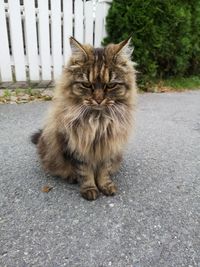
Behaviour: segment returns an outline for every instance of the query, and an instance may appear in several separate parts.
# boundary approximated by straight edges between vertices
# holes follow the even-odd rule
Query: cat
[[[56,86],[53,102],[43,129],[32,135],[32,142],[37,145],[37,150],[41,160],[44,170],[54,176],[59,176],[67,180],[72,183],[81,182],[80,188],[80,192],[83,197],[88,200],[95,200],[98,196],[100,192],[108,196],[114,195],[117,191],[117,187],[109,176],[114,173],[119,169],[122,158],[122,154],[123,148],[126,143],[132,127],[133,122],[136,98],[136,72],[134,68],[134,64],[131,60],[130,38],[123,41],[118,44],[110,44],[103,48],[93,48],[91,45],[81,44],[74,38],[70,36],[70,43],[72,54],[67,64],[64,69],[60,80]]]

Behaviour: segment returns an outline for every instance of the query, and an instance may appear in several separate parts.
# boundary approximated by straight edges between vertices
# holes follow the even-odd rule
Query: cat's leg
[[[101,163],[98,167],[97,172],[96,181],[98,189],[104,194],[108,196],[115,195],[115,194],[117,191],[117,187],[111,179],[110,176],[110,174],[112,170],[112,163],[111,161],[109,162]]]
[[[78,177],[74,170],[74,166],[69,162],[65,161],[61,158],[59,164],[59,166],[57,166],[52,169],[52,167],[48,168],[50,169],[50,174],[54,176],[58,176],[65,180],[70,184],[74,184],[78,183]]]
[[[118,154],[117,156],[112,159],[111,160],[111,165],[110,174],[113,174],[117,172],[120,168],[121,163],[123,158],[122,155],[123,154]]]
[[[85,164],[81,164],[79,167],[79,172],[82,178],[81,189],[80,187],[80,192],[83,197],[88,200],[95,200],[98,196],[99,192],[95,182],[94,171],[92,167]]]
[[[68,183],[73,184],[78,183],[77,175],[74,169],[74,166],[68,161],[64,160],[62,156],[59,153],[56,158],[56,160],[54,159],[48,159],[48,162],[43,162],[43,166],[46,171],[53,176],[57,176],[60,177],[68,182]]]
[[[55,145],[54,143],[54,147],[48,146],[46,144],[43,137],[41,137],[39,141],[37,146],[39,155],[40,155],[41,162],[43,166],[44,170],[53,176],[58,176],[64,179],[66,179],[67,182],[72,183],[77,183],[77,177],[74,166],[71,163],[71,162],[65,159],[63,152],[60,148],[59,143]],[[51,146],[53,143],[52,141]],[[55,142],[56,138],[54,141]]]

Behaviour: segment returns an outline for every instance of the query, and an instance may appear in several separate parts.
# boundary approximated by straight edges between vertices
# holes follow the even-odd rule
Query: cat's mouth
[[[88,99],[84,100],[84,105],[85,105],[92,108],[92,109],[99,110],[105,109],[105,108],[113,105],[114,104],[114,100],[106,99],[105,99],[100,102],[101,101],[97,101],[93,99]]]

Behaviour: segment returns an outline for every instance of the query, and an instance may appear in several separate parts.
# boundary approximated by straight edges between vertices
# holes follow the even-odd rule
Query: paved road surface
[[[111,266],[118,267],[200,267],[200,91],[197,92],[158,94],[146,94],[140,95],[136,123],[136,133],[131,139],[125,153],[123,165],[119,174],[114,177],[119,187],[119,193],[114,197],[100,196],[97,201],[89,202],[80,197],[78,185],[69,185],[58,179],[46,176],[41,169],[36,154],[35,147],[29,143],[28,136],[42,124],[42,119],[49,103],[33,103],[21,105],[0,105],[0,266],[17,267],[37,266],[46,267],[107,267]],[[54,187],[49,193],[41,193],[41,188],[48,184]]]

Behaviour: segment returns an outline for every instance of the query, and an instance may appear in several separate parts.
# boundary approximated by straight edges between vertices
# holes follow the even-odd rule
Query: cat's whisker
[[[68,128],[76,126],[80,121],[80,120],[84,118],[84,114],[85,115],[87,110],[88,110],[86,106],[82,105],[76,108],[74,108],[74,112],[73,113],[71,109],[70,112],[70,114],[73,116],[69,121],[68,114],[65,115],[65,121],[67,120],[66,124],[65,122],[65,127]]]
[[[114,116],[114,121],[117,121],[121,127],[126,127],[127,122],[128,118],[128,116],[126,117],[124,113],[124,108],[123,106],[119,106],[115,105],[111,107],[110,106],[110,111],[111,111],[113,118]]]

